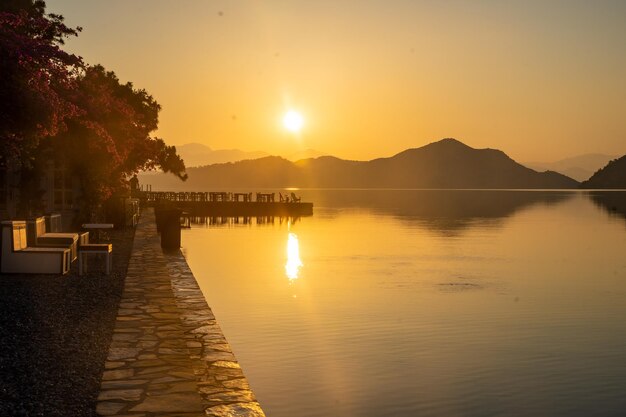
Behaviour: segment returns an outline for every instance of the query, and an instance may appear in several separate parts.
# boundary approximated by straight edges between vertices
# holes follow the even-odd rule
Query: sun
[[[290,110],[283,116],[283,124],[286,129],[290,131],[295,133],[299,132],[302,128],[304,124],[304,119],[300,113],[294,110]]]

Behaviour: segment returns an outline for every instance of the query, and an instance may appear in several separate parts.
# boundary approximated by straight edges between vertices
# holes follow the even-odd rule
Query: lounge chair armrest
[[[81,232],[79,236],[79,246],[89,244],[89,232]]]

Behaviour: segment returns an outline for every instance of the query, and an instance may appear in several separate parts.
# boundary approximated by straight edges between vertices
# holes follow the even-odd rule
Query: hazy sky
[[[355,160],[389,155],[410,147],[417,147],[444,137],[454,137],[474,147],[500,148],[519,161],[549,161],[588,152],[626,154],[626,1],[458,1],[288,0],[280,1],[238,0],[135,0],[129,1],[47,0],[48,11],[65,15],[68,25],[84,27],[80,37],[67,43],[68,49],[83,56],[88,63],[100,63],[117,73],[119,77],[149,91],[163,107],[158,135],[171,144],[198,142],[216,148],[236,148],[286,154],[307,147]],[[307,122],[299,135],[289,134],[282,126],[281,117],[289,108],[300,110]]]

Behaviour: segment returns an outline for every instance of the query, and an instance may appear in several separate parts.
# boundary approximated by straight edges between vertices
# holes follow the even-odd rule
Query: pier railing
[[[267,202],[276,202],[275,197],[276,193],[265,193],[255,192],[256,200],[253,200],[253,192],[246,193],[236,192],[196,192],[140,191],[141,198],[145,201],[150,202],[166,201],[177,202]],[[286,193],[284,197],[281,195],[279,202],[299,202],[299,200],[290,199]]]
[[[294,194],[289,195],[280,193],[264,193],[258,192],[254,193],[213,192],[182,192],[160,191],[139,191],[139,197],[145,205],[152,206],[167,204],[174,206],[194,215],[209,216],[295,216],[305,216],[312,215],[313,204],[309,202],[301,202],[299,197]],[[277,194],[279,198],[275,199]]]

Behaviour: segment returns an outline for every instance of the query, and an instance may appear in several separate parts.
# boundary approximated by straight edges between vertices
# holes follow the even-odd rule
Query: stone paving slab
[[[264,414],[201,292],[193,275],[180,251],[165,256],[160,247],[160,239],[157,235],[153,209],[145,209],[136,231],[123,294],[101,384],[96,413],[101,416],[165,417],[228,416],[263,417]]]
[[[234,355],[202,293],[186,261],[180,252],[168,256],[168,268],[176,300],[181,316],[182,324],[194,371],[199,378],[199,391],[208,407],[205,412],[209,416],[242,416],[259,417],[264,415]]]

